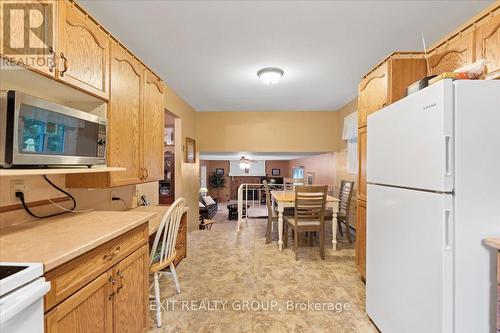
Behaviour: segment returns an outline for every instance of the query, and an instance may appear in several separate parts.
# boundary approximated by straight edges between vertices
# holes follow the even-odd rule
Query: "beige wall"
[[[336,153],[336,163],[335,167],[336,173],[336,185],[340,187],[341,180],[351,180],[355,182],[355,191],[357,191],[357,174],[352,174],[347,172],[347,145],[346,141],[342,139],[342,135],[343,121],[345,117],[354,112],[357,111],[357,97],[337,111],[338,113],[339,119],[337,132],[339,133],[338,138],[338,145],[339,149]]]
[[[118,187],[109,189],[67,189],[75,198],[77,202],[77,210],[82,211],[91,209],[98,210],[124,210],[138,206],[135,194],[144,195],[150,200],[151,204],[158,204],[158,182],[152,182],[133,186]],[[4,226],[14,224],[31,221],[35,219],[22,209],[11,210],[10,207],[20,204],[18,199],[11,198],[10,193],[11,181],[22,179],[26,188],[25,195],[26,202],[30,203],[47,199],[52,199],[65,197],[65,195],[52,187],[46,182],[42,176],[29,176],[27,177],[0,177],[0,207],[9,208],[9,210],[0,213],[0,226]],[[37,214],[42,215],[48,215],[62,210],[52,204],[48,205],[33,207],[33,211]],[[53,175],[48,178],[60,187],[64,188],[65,184],[65,179],[64,175]],[[57,204],[67,208],[71,208],[71,201],[57,202]],[[111,201],[112,196],[123,198],[123,201]]]
[[[265,168],[267,176],[272,177],[272,169],[280,169],[280,173],[279,177],[290,177],[289,162],[290,161],[284,160],[267,160],[266,163]]]
[[[197,113],[192,107],[174,92],[170,87],[166,86],[165,93],[165,108],[176,116],[176,143],[175,182],[176,190],[175,188],[176,197],[184,197],[189,207],[188,218],[188,230],[194,230],[198,228],[198,221],[199,209],[198,205],[199,189],[199,154],[196,158],[196,163],[184,163],[185,138],[189,137],[197,140],[196,129]],[[199,152],[199,142],[197,142],[197,148]],[[177,130],[180,126],[180,131]]]
[[[336,151],[338,147],[338,130],[339,130],[337,113],[333,112],[198,112],[197,117],[197,134],[200,142],[199,150],[205,152],[238,152],[242,151],[253,152],[327,152]]]
[[[316,155],[304,158],[297,159],[289,161],[289,166],[290,174],[292,174],[291,168],[302,166],[304,167],[304,174],[305,178],[310,171],[314,174],[313,183],[315,185],[335,185],[336,175],[336,158],[335,153],[326,153],[324,154]]]

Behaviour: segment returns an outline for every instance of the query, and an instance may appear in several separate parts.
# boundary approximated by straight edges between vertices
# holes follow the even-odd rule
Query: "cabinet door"
[[[450,42],[438,47],[437,49],[430,52],[429,59],[429,65],[431,74],[438,75],[444,72],[451,72],[465,65],[473,62],[473,56],[474,40],[472,32],[468,32],[462,36]]]
[[[489,62],[487,66],[487,74],[488,78],[500,78],[500,8],[498,6],[496,15],[491,18],[484,24],[475,30],[476,38],[476,60],[487,59]]]
[[[113,318],[115,331],[120,333],[131,332],[133,333],[146,331],[148,327],[148,301],[149,297],[148,292],[148,274],[149,270],[148,259],[148,245],[146,244],[123,260],[114,267],[114,274],[116,281],[116,293],[114,297],[114,313]]]
[[[109,186],[119,186],[140,183],[141,179],[140,171],[141,155],[140,121],[142,97],[142,87],[143,73],[141,65],[123,48],[119,44],[112,43],[111,69],[110,100],[108,107],[108,129],[107,152],[107,165],[125,167],[127,171],[111,173]]]
[[[87,285],[46,314],[45,319],[45,331],[49,333],[63,333],[67,332],[78,333],[100,333],[113,331],[112,314],[113,296],[112,275],[112,271],[110,270],[104,273]]]
[[[360,116],[359,115],[358,126],[361,127],[366,126],[367,117],[372,113],[382,108],[387,105],[388,93],[388,74],[387,61],[368,74],[361,82],[359,86],[359,91],[358,108]]]
[[[21,65],[47,75],[55,76],[55,45],[57,29],[56,30],[57,21],[56,17],[58,1],[50,0],[26,0],[22,1],[12,1],[10,2],[2,1],[0,7],[0,18],[2,34],[1,48],[0,52],[3,58],[11,59],[13,63]]]
[[[103,30],[85,14],[78,9],[73,3],[66,0],[60,2],[59,15],[59,32],[58,55],[60,59],[58,62],[58,78],[63,81],[103,98],[108,99],[109,95],[109,39],[107,33]]]
[[[358,159],[359,163],[358,168],[358,198],[362,200],[366,201],[366,168],[367,146],[367,126],[362,128],[358,129]]]
[[[182,216],[179,227],[176,243],[175,249],[176,251],[176,257],[174,261],[174,263],[177,267],[181,260],[187,256],[187,213],[184,213]]]
[[[143,150],[143,161],[142,165],[145,173],[144,177],[146,181],[160,180],[164,179],[164,116],[165,111],[164,108],[163,83],[160,79],[146,69],[145,73],[144,98],[142,124],[142,128],[143,142],[142,146]]]
[[[356,236],[356,244],[355,248],[356,252],[356,265],[359,272],[363,279],[367,278],[366,277],[366,202],[358,199],[357,204],[358,209],[357,210]]]

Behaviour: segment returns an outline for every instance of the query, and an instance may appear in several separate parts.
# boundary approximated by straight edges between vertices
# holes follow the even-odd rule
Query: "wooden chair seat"
[[[298,221],[293,218],[288,218],[285,220],[289,223],[293,225],[302,226],[318,226],[320,225],[320,221],[300,221],[300,220]]]
[[[206,219],[205,218],[204,223],[205,226],[213,224],[217,221],[214,220]]]
[[[212,226],[216,221],[217,220],[205,219],[203,215],[200,214],[199,217],[199,229],[202,230],[211,230]]]
[[[162,262],[158,261],[150,265],[150,273],[154,273],[160,271],[164,269],[171,264],[175,260],[176,254],[175,249],[174,252],[171,256],[167,258],[163,261]]]

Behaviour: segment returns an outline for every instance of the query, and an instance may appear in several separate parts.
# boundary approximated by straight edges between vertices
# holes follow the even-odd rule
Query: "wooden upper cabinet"
[[[149,256],[148,249],[148,245],[146,244],[118,264],[114,268],[114,275],[116,283],[116,292],[114,296],[114,308],[113,319],[115,332],[146,332],[148,327],[148,302],[149,300],[148,287],[149,282],[148,277],[149,269],[148,260]]]
[[[143,136],[142,153],[143,160],[142,165],[144,169],[144,177],[146,181],[160,180],[164,179],[164,115],[164,86],[162,81],[152,73],[146,69],[145,72],[144,97],[144,101],[142,117],[142,132]]]
[[[390,55],[381,62],[372,70],[362,78],[358,88],[358,127],[363,127],[367,125],[367,117],[371,114],[390,104],[395,102],[405,96],[407,87],[418,80],[426,76],[426,69],[425,60],[422,53],[416,53],[398,52]]]
[[[14,63],[19,64],[35,71],[51,76],[55,76],[56,68],[55,54],[57,35],[57,13],[58,1],[52,0],[26,0],[22,1],[1,1],[0,10],[1,35],[0,50],[2,57],[13,60]],[[38,29],[35,34],[30,30],[30,26],[25,23],[29,20],[34,23],[39,23],[42,28]]]
[[[474,46],[474,35],[472,31],[467,31],[469,32],[461,33],[449,41],[443,43],[430,53],[428,58],[430,70],[432,75],[437,75],[446,72],[452,72],[456,69],[473,62]]]
[[[119,186],[140,183],[142,180],[141,169],[141,139],[140,135],[141,127],[141,118],[143,75],[143,68],[141,64],[119,44],[112,43],[111,70],[110,101],[108,105],[108,128],[107,151],[107,165],[125,167],[127,171],[108,174],[110,178],[109,186]]]
[[[364,77],[359,86],[359,93],[358,108],[361,113],[358,119],[358,126],[361,127],[366,126],[367,116],[372,113],[387,105],[387,92],[388,78],[387,63],[384,63]]]
[[[489,62],[486,68],[487,69],[486,73],[488,78],[500,78],[500,6],[486,18],[488,21],[476,29],[475,33],[476,55],[476,60],[487,59]]]
[[[84,13],[72,3],[68,1],[61,1],[59,7],[59,24],[58,61],[58,78],[63,81],[105,99],[109,99],[109,66],[110,40],[108,34]]]
[[[104,273],[53,309],[45,315],[45,332],[50,333],[75,332],[102,333],[109,333],[113,332],[113,319],[112,315],[113,305],[113,287],[111,281],[112,277],[111,270]]]

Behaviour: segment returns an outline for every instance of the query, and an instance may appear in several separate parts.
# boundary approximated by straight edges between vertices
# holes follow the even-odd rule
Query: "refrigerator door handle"
[[[445,176],[451,176],[451,136],[447,135],[446,137],[445,135]]]
[[[444,243],[445,243],[444,248],[447,252],[452,250],[451,231],[452,233],[451,218],[451,211],[445,208],[444,213],[444,238],[445,236]]]

